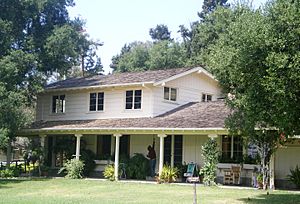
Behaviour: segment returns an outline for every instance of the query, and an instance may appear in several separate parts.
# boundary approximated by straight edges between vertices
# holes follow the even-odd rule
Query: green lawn
[[[134,183],[112,182],[96,180],[79,180],[57,179],[35,179],[33,180],[0,180],[0,203],[11,204],[17,204],[22,203],[27,204],[70,203],[99,203],[103,204],[120,203],[164,203],[181,204],[186,203],[191,204],[193,201],[193,186],[185,186],[162,184],[144,184]],[[267,195],[263,190],[251,190],[227,189],[216,187],[209,187],[197,186],[197,193],[198,203],[219,204],[226,203],[230,204],[235,203],[265,204],[268,203],[277,204],[282,203],[289,204],[300,203],[300,192],[274,191]]]

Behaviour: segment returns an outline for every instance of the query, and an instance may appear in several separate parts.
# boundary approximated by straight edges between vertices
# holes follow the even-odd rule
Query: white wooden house
[[[228,132],[224,125],[224,121],[230,112],[224,103],[218,82],[211,74],[201,67],[185,68],[129,73],[121,73],[69,79],[48,85],[42,93],[38,95],[36,122],[30,127],[21,131],[20,136],[40,135],[42,139],[42,144],[48,152],[49,157],[52,161],[53,166],[56,162],[54,153],[50,151],[52,143],[59,142],[62,137],[76,137],[76,149],[74,153],[76,157],[80,158],[80,141],[85,141],[87,148],[95,152],[99,157],[114,154],[114,161],[117,169],[120,154],[124,153],[131,155],[135,153],[147,154],[147,146],[155,140],[158,160],[157,165],[157,172],[161,171],[163,165],[166,161],[172,166],[183,163],[196,162],[199,166],[203,166],[203,160],[201,154],[201,147],[210,136],[216,139],[223,155],[232,159],[249,153],[247,147],[243,147],[240,137],[234,137],[228,136]],[[285,148],[279,149],[273,158],[271,170],[278,184],[283,184],[290,169],[300,163],[300,154],[299,141]],[[250,179],[252,169],[245,166],[245,170],[241,177]],[[219,164],[218,177],[222,177],[222,168],[227,168],[229,164]]]

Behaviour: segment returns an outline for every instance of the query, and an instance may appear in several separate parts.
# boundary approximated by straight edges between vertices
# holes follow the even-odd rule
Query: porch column
[[[80,139],[82,136],[82,134],[75,134],[76,140],[76,152],[75,157],[78,161],[79,160],[80,154]]]
[[[174,149],[175,137],[173,134],[171,137],[171,166],[173,169],[174,165]]]
[[[115,143],[115,155],[114,168],[114,172],[115,180],[118,180],[118,175],[119,177],[118,173],[119,165],[119,151],[120,137],[123,135],[119,134],[114,134],[113,136],[116,138]]]
[[[234,154],[233,156],[234,148],[234,137],[232,134],[231,139],[231,156],[229,157],[233,158]]]
[[[42,134],[44,135],[39,135],[40,139],[40,143],[42,151],[42,155],[40,156],[40,160],[44,160],[44,158],[45,158],[47,153],[45,149],[45,141],[46,135]]]
[[[160,176],[163,168],[164,158],[164,138],[167,136],[164,134],[158,134],[158,136],[160,139],[160,151],[159,166],[159,174]]]
[[[270,168],[270,184],[269,188],[273,190],[275,190],[275,180],[274,182],[275,178],[275,174],[274,176],[275,172],[274,173],[275,165],[275,157],[274,152],[270,159],[270,166],[269,164]]]

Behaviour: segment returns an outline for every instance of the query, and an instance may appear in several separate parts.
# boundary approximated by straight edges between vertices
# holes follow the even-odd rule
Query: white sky
[[[135,41],[142,41],[151,40],[149,33],[149,29],[154,27],[158,24],[164,24],[168,26],[173,38],[179,38],[177,31],[179,30],[178,26],[183,24],[189,27],[190,23],[199,19],[197,14],[201,9],[203,0],[88,0],[75,0],[76,6],[68,9],[71,17],[79,16],[86,20],[86,30],[92,39],[99,40],[105,44],[101,47],[100,46],[98,53],[100,55],[105,72],[106,73],[112,70],[109,67],[112,57],[120,52],[121,47],[126,43],[129,43]],[[267,0],[253,0],[253,4],[256,8]]]

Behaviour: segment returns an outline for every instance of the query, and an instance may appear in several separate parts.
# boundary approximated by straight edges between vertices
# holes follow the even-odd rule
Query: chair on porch
[[[231,166],[231,169],[228,169],[224,170],[223,184],[230,184],[239,185],[240,183],[241,167],[242,166]]]
[[[196,163],[191,162],[191,163],[188,164],[186,173],[184,173],[184,177],[188,178],[186,180],[187,183],[189,177],[193,177],[197,171],[197,167]]]

